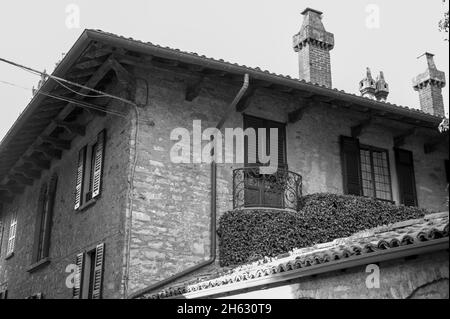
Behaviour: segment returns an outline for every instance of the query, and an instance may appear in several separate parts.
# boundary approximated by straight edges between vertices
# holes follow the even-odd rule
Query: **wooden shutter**
[[[84,253],[81,253],[76,256],[76,269],[74,281],[73,296],[74,299],[80,299],[82,298],[83,278],[84,272],[83,274],[84,264]]]
[[[96,146],[96,152],[94,160],[94,166],[92,186],[92,198],[95,198],[99,196],[101,192],[102,182],[102,178],[103,164],[104,156],[105,134],[105,130],[99,133]]]
[[[244,160],[245,166],[259,166],[258,151],[258,128],[264,127],[263,120],[252,116],[244,115],[244,131],[248,128],[253,128],[255,131],[255,141],[251,141],[246,138],[244,149],[244,156],[245,156]],[[249,163],[249,158],[257,159],[255,163]]]
[[[9,236],[7,250],[7,255],[8,255],[14,252],[15,242],[17,227],[17,215],[15,215],[11,221],[9,233]]]
[[[253,166],[248,163],[248,155],[255,155],[256,161],[256,165],[260,167],[259,157],[259,147],[258,128],[266,128],[266,139],[267,143],[266,152],[270,151],[270,128],[278,128],[278,165],[281,167],[286,167],[286,133],[285,124],[251,116],[247,115],[244,115],[244,129],[251,128],[255,129],[256,137],[255,145],[251,143],[245,143],[245,164],[248,164],[248,166]]]
[[[94,275],[93,282],[92,295],[92,299],[101,299],[102,295],[103,278],[104,262],[104,258],[105,246],[103,242],[102,244],[100,244],[96,247],[95,262]]]
[[[450,162],[449,160],[445,160],[445,164],[446,178],[448,185],[450,182]]]
[[[83,187],[84,181],[85,167],[86,151],[86,147],[83,147],[79,152],[77,170],[76,186],[75,203],[75,210],[77,210],[81,205],[83,201]]]
[[[44,258],[49,256],[49,249],[50,245],[51,231],[53,219],[53,215],[54,205],[57,187],[57,178],[55,174],[51,179],[48,190],[47,194],[48,198],[48,202],[47,206],[46,217],[44,228],[45,230],[43,242],[42,253],[42,257]]]
[[[42,227],[43,227],[42,222],[43,217],[44,219],[45,209],[45,204],[47,193],[47,186],[45,183],[41,188],[38,201],[37,214],[36,213],[35,228],[33,248],[32,262],[34,263],[39,261],[40,257],[39,255],[40,253],[40,248],[41,240],[40,242]]]
[[[354,138],[349,137],[341,136],[341,146],[342,166],[344,186],[344,193],[354,195],[362,195],[362,188],[360,160],[360,153],[359,140]]]
[[[412,152],[400,149],[395,149],[395,153],[397,173],[398,179],[400,198],[400,203],[406,206],[417,206],[417,201],[414,171],[413,156]]]

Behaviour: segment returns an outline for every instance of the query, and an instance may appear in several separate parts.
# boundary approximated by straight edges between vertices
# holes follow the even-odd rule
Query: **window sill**
[[[10,252],[12,253],[7,254],[5,258],[5,260],[9,260],[10,259],[14,256],[14,252]]]
[[[46,257],[28,267],[27,272],[32,273],[38,270],[46,265],[48,265],[50,263],[50,259],[47,257]]]
[[[92,199],[80,206],[76,211],[81,212],[85,210],[94,205],[97,201],[96,197],[95,199]]]

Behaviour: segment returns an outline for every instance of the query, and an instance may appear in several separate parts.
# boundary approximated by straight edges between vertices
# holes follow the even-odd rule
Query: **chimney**
[[[303,24],[299,33],[294,36],[293,41],[293,45],[294,51],[299,53],[299,78],[306,81],[332,88],[330,52],[334,46],[334,35],[326,31],[322,22],[322,12],[307,7],[302,13],[304,16]]]
[[[359,88],[360,91],[362,96],[371,99],[375,99],[376,85],[376,83],[371,74],[371,70],[368,66],[366,69],[366,77],[360,81]]]
[[[377,77],[376,84],[376,89],[375,96],[378,101],[385,102],[389,94],[389,86],[387,82],[385,80],[383,71],[380,71],[380,73]]]
[[[441,117],[445,117],[443,97],[442,94],[442,89],[446,84],[444,72],[438,70],[434,62],[433,54],[427,52],[419,58],[425,55],[427,62],[427,68],[425,72],[420,74],[413,79],[413,86],[414,90],[419,92],[420,107],[424,112]]]

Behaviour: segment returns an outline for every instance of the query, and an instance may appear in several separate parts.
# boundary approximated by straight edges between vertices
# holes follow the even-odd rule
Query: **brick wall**
[[[299,78],[308,81],[312,83],[316,83],[330,88],[332,87],[331,66],[330,55],[330,51],[326,49],[321,47],[320,45],[308,43],[299,51]]]
[[[436,85],[428,83],[429,84],[425,84],[418,89],[419,94],[419,98],[421,109],[425,112],[438,116],[444,117],[445,115],[443,98],[442,93],[442,89]]]

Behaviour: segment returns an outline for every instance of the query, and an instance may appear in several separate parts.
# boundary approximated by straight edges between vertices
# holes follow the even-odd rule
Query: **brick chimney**
[[[332,86],[331,70],[330,51],[334,46],[334,35],[326,31],[322,22],[322,12],[307,7],[302,13],[304,16],[303,24],[299,33],[294,36],[293,41],[293,45],[294,51],[299,53],[299,78],[304,80],[331,88]]]
[[[434,61],[433,54],[427,52],[418,58],[425,56],[427,61],[427,68],[425,72],[420,74],[413,79],[413,89],[419,92],[420,108],[421,106],[422,111],[432,114],[436,116],[445,117],[442,89],[446,84],[445,77],[445,73],[437,69]]]

